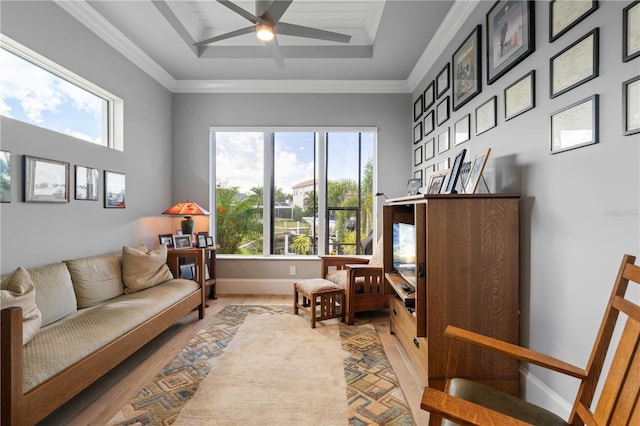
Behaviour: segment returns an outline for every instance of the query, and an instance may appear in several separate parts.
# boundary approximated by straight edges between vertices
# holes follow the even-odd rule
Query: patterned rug
[[[248,315],[279,314],[292,314],[292,308],[287,305],[227,305],[202,329],[193,337],[187,345],[152,381],[139,391],[135,398],[118,413],[107,425],[171,425],[198,389],[199,384],[210,371],[209,361],[222,354]],[[346,382],[350,425],[415,425],[414,421],[398,380],[387,358],[374,326],[367,321],[356,318],[354,326],[339,324],[342,347],[349,355],[344,358],[344,371]]]

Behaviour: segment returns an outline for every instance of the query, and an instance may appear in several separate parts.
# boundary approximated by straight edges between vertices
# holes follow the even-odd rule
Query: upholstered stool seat
[[[340,318],[343,323],[345,319],[345,309],[344,305],[345,297],[345,290],[336,284],[324,279],[319,278],[299,281],[294,284],[294,314],[298,315],[298,310],[302,310],[310,316],[311,328],[317,327],[315,322],[335,318]],[[302,295],[302,300],[299,299]]]

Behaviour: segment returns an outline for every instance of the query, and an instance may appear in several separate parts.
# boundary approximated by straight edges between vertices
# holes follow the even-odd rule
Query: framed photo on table
[[[599,58],[599,29],[596,28],[591,31],[550,59],[550,97],[554,98],[598,76]]]
[[[549,42],[553,42],[572,28],[584,19],[598,8],[598,0],[582,0],[562,1],[552,0],[549,5]]]
[[[535,70],[533,70],[506,88],[504,90],[505,122],[535,107]]]
[[[426,143],[425,141],[423,155],[425,161],[432,159],[435,155],[435,138],[431,137]]]
[[[522,0],[518,1],[512,0],[498,0],[486,15],[487,51],[487,81],[490,85],[535,51],[534,16],[534,0]]]
[[[48,203],[69,203],[69,174],[70,164],[65,162],[23,155],[23,202]]]
[[[455,52],[452,57],[453,77],[453,90],[452,109],[456,111],[475,96],[481,91],[481,26],[477,25],[476,27]]]
[[[550,150],[552,154],[566,151],[597,143],[598,141],[598,95],[593,95],[568,106],[551,114],[550,118],[551,122],[551,143]]]
[[[491,149],[489,147],[487,150],[479,153],[474,156],[472,161],[471,166],[467,180],[464,186],[464,193],[469,194],[474,194],[477,188],[490,153]]]
[[[196,236],[196,246],[199,248],[206,248],[207,246],[207,234],[205,233],[198,233]]]
[[[422,185],[422,179],[420,178],[412,178],[414,179],[409,179],[407,185],[407,195],[415,195],[419,194],[419,190]],[[422,170],[419,171],[422,172]]]
[[[448,174],[450,170],[443,170],[434,173],[430,176],[428,185],[427,194],[439,194],[442,188]]]
[[[636,0],[623,9],[623,61],[626,62],[640,56],[640,0]]]
[[[159,237],[159,243],[162,244],[166,245],[168,248],[172,248],[173,246],[173,241],[172,234],[161,234],[157,237]]]
[[[190,234],[185,234],[183,235],[174,235],[172,236],[174,249],[177,250],[188,249],[192,247],[192,235]]]
[[[622,85],[623,97],[623,134],[628,135],[640,133],[640,75],[624,82]]]

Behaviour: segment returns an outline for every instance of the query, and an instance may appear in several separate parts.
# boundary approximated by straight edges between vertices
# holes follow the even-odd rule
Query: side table
[[[217,299],[215,286],[216,282],[216,251],[219,246],[215,245],[209,247],[201,248],[193,247],[185,249],[181,249],[169,248],[167,254],[167,264],[175,277],[180,277],[180,271],[179,265],[186,259],[193,259],[195,267],[194,276],[194,280],[200,284],[203,291],[203,299],[205,299],[206,291],[206,287],[210,285],[209,296],[212,299]]]

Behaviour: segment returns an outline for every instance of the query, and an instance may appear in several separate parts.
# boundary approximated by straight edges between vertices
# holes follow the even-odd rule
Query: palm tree
[[[216,187],[216,204],[217,242],[220,246],[219,253],[228,254],[232,254],[237,253],[241,245],[249,241],[254,238],[260,238],[262,235],[262,225],[260,221],[260,216],[261,208],[256,202],[258,197],[255,192],[251,196],[241,197],[237,187],[226,188],[220,187]]]

